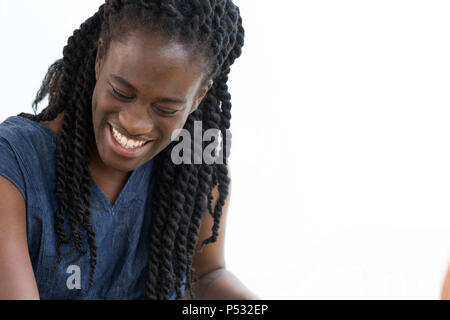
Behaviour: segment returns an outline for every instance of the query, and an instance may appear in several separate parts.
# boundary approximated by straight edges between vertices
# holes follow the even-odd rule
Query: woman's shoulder
[[[24,117],[20,116],[10,116],[0,123],[0,137],[9,138],[16,136],[34,136],[38,135],[37,133],[55,134],[52,129],[50,129],[48,125],[44,125],[44,123],[40,123]]]
[[[0,124],[0,139],[8,142],[14,149],[18,151],[22,149],[27,150],[34,149],[38,152],[48,152],[48,148],[54,148],[58,140],[56,124],[50,123],[39,123],[27,118],[19,116],[10,116]]]
[[[49,129],[56,135],[59,137],[61,130],[62,125],[64,117],[64,112],[63,112],[59,114],[54,120],[50,121],[41,122],[41,124]]]
[[[42,124],[20,116],[10,116],[0,124],[0,174],[10,179],[24,194],[30,183],[36,188],[40,188],[36,184],[45,184],[53,178],[54,164],[54,153],[56,149],[58,138],[52,130]]]

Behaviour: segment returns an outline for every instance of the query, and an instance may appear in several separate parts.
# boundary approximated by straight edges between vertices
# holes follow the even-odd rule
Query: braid
[[[224,61],[222,68],[224,68],[221,74],[216,80],[210,94],[214,95],[215,101],[220,101],[220,115],[218,115],[220,128],[223,137],[221,150],[225,153],[224,164],[215,164],[214,167],[215,168],[214,185],[218,184],[219,196],[213,212],[211,206],[212,194],[208,194],[208,209],[214,219],[214,223],[212,229],[212,236],[206,239],[202,243],[201,248],[208,243],[215,242],[217,238],[220,225],[220,220],[222,213],[222,209],[229,192],[228,188],[230,181],[228,176],[227,159],[228,155],[226,141],[227,132],[230,128],[231,112],[232,105],[231,102],[231,96],[229,92],[227,83],[231,64],[241,55],[241,48],[228,51],[230,61]],[[242,48],[244,36],[244,30],[242,27],[242,20],[239,15],[239,10],[237,7],[235,11],[226,11],[229,13],[226,18],[227,25],[228,29],[234,28],[238,30],[238,34],[231,33],[229,38],[227,44],[231,43],[233,49],[237,41]],[[210,102],[212,108],[208,108],[211,113],[217,112],[213,106],[214,104]],[[223,37],[223,34],[218,34],[218,38]],[[217,64],[219,66],[221,61],[219,58]],[[222,39],[222,42],[226,41]]]
[[[94,71],[99,38],[103,38],[106,53],[112,40],[118,40],[129,32],[138,29],[159,32],[170,40],[182,43],[205,63],[205,80],[214,79],[214,84],[195,112],[188,117],[184,127],[192,135],[194,131],[194,121],[202,121],[202,133],[209,129],[220,130],[224,138],[230,127],[231,113],[231,98],[227,84],[231,66],[240,55],[244,40],[244,31],[238,7],[230,0],[107,0],[95,14],[74,31],[63,51],[63,57],[51,65],[33,102],[34,115],[25,113],[18,115],[38,122],[51,121],[64,111],[64,118],[55,153],[55,194],[60,204],[55,214],[55,231],[58,236],[58,265],[62,262],[61,251],[62,246],[72,244],[72,253],[78,253],[77,260],[89,251],[90,275],[88,293],[94,283],[97,255],[96,234],[90,218],[90,201],[92,192],[91,177],[88,166],[95,143],[92,116],[92,98],[96,82]],[[148,277],[145,286],[148,299],[168,299],[175,289],[177,300],[182,298],[181,287],[186,276],[186,287],[194,299],[192,261],[198,239],[199,228],[205,211],[209,212],[214,220],[211,237],[203,241],[201,246],[216,241],[223,207],[229,192],[229,180],[226,156],[224,163],[192,165],[188,164],[174,165],[171,156],[175,143],[171,143],[155,157],[155,183],[150,195],[152,212],[148,239],[149,245]],[[37,106],[48,94],[49,98],[48,106],[37,115]],[[217,186],[219,194],[215,205],[212,209],[212,190]],[[226,150],[226,140],[222,139],[222,151]],[[203,140],[201,146],[203,151],[206,144]]]
[[[186,245],[188,273],[187,274],[187,289],[192,299],[196,299],[193,290],[193,283],[197,280],[193,278],[194,271],[192,268],[192,261],[195,251],[195,247],[198,240],[198,235],[200,226],[207,204],[207,199],[205,199],[205,195],[209,198],[212,188],[213,165],[202,164],[197,166],[197,175],[194,182],[198,191],[194,198],[193,209],[187,234],[187,247]],[[198,115],[198,118],[203,119],[203,114],[207,113],[208,109],[203,107],[211,100],[211,94],[208,93],[201,107],[196,110],[192,115]],[[194,144],[193,149],[196,150],[195,143],[201,142],[194,139]],[[202,141],[202,150],[206,143]]]
[[[190,164],[182,165],[181,170],[186,171],[179,176],[185,179],[186,183],[186,190],[184,190],[183,209],[179,211],[181,212],[181,217],[179,225],[179,231],[176,236],[175,247],[175,253],[179,262],[178,263],[175,286],[176,290],[177,298],[182,298],[181,290],[180,289],[187,270],[188,263],[187,248],[189,227],[194,207],[196,189],[198,185],[198,178],[197,176],[198,166]],[[191,131],[194,125],[195,114],[186,124],[186,129]]]
[[[203,246],[216,241],[218,235],[218,231],[220,223],[221,211],[223,205],[228,194],[228,183],[229,185],[228,171],[226,165],[226,158],[224,158],[225,164],[214,163],[212,166],[214,174],[213,175],[213,186],[219,185],[219,197],[214,209],[212,209],[212,200],[213,198],[211,189],[207,195],[207,208],[214,220],[211,237],[203,240],[200,249],[202,251]],[[204,122],[210,126],[221,131],[222,135],[228,128],[224,128],[221,121],[221,111],[217,103],[221,100],[222,110],[224,101],[220,99],[220,95],[217,94],[217,87],[220,83],[219,81],[215,82],[214,88],[210,92],[208,98],[205,100],[206,110],[204,118]],[[224,145],[224,139],[222,139],[222,145]],[[222,153],[224,150],[222,146]]]
[[[160,292],[157,291],[157,286],[160,286],[160,280],[162,276],[162,272],[160,266],[161,262],[160,260],[162,253],[161,254],[162,231],[171,212],[171,203],[173,196],[174,173],[174,167],[170,159],[170,149],[165,149],[158,157],[161,163],[158,174],[156,178],[155,186],[158,186],[152,199],[152,219],[150,245],[149,277],[146,284],[147,294],[150,299],[160,299]]]
[[[188,239],[189,225],[191,221],[194,208],[195,198],[194,196],[196,192],[198,184],[198,167],[194,165],[187,165],[188,170],[192,170],[187,186],[185,206],[184,210],[186,214],[182,216],[180,223],[179,231],[177,235],[176,244],[176,255],[179,261],[177,270],[177,276],[175,286],[177,290],[177,297],[181,297],[180,287],[184,284],[182,283],[187,271],[188,266],[191,266],[188,263],[187,247]]]

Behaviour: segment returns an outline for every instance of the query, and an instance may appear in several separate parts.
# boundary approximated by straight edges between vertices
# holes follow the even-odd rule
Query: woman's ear
[[[206,95],[211,88],[214,82],[212,81],[214,80],[208,80],[205,85],[202,86],[199,91],[192,107],[190,113],[191,114],[196,110]]]

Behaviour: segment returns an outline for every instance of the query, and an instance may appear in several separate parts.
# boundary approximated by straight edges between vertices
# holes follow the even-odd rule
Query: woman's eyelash
[[[162,113],[170,115],[175,114],[177,111],[178,113],[178,110],[172,111],[166,111],[156,106],[155,106],[158,110],[159,111]]]
[[[129,100],[133,98],[124,95],[119,92],[111,85],[110,85],[113,91],[116,96],[122,99],[126,99]],[[164,114],[171,115],[172,115],[178,112],[178,110],[172,111],[168,111],[164,110],[161,108],[157,106],[155,106],[158,111]]]
[[[131,97],[126,96],[120,93],[116,90],[113,88],[112,88],[114,93],[119,97],[125,99],[131,99]]]

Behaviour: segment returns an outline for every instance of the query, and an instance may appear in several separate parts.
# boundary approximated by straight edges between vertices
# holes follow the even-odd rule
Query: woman
[[[25,113],[7,119],[0,126],[0,191],[3,196],[0,203],[0,299],[160,299],[257,299],[232,273],[225,269],[224,254],[224,228],[230,193],[230,177],[226,156],[223,163],[174,164],[172,151],[177,143],[172,134],[183,128],[194,136],[194,121],[201,121],[202,130],[217,129],[225,136],[230,126],[231,97],[228,91],[227,83],[230,67],[240,55],[244,40],[244,32],[238,8],[229,0],[154,0],[107,0],[97,13],[81,25],[68,40],[61,59],[51,66],[36,97],[34,107],[49,94],[49,104],[38,116]],[[226,150],[227,139],[223,139],[222,150]]]

